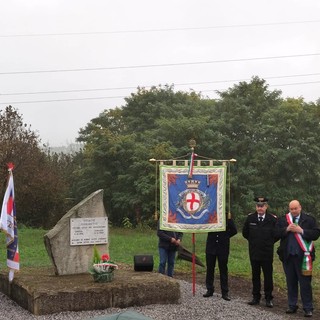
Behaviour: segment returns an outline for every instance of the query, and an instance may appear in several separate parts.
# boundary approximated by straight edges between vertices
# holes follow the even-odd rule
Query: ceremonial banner
[[[190,175],[190,168],[183,166],[170,166],[160,165],[160,228],[164,230],[170,230],[193,233],[198,232],[203,232],[224,231],[226,227],[225,196],[226,198],[226,166],[214,166],[192,167],[192,175]]]
[[[7,188],[4,196],[1,213],[0,225],[0,229],[6,234],[7,254],[7,265],[10,269],[9,274],[9,281],[12,282],[14,275],[14,270],[19,270],[19,256],[18,243],[17,226],[15,205],[14,196],[14,186],[12,170],[13,170],[13,164],[8,164],[9,175]]]

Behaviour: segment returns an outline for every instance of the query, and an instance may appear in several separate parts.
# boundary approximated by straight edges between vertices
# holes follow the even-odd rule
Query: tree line
[[[6,180],[5,164],[10,161],[16,163],[15,174],[16,204],[19,220],[28,225],[50,227],[72,206],[97,189],[104,189],[104,202],[110,221],[115,225],[154,224],[154,214],[160,204],[155,204],[155,194],[160,191],[157,185],[155,165],[148,159],[175,159],[190,153],[189,140],[196,139],[196,154],[215,159],[229,159],[234,158],[238,161],[230,167],[231,173],[230,211],[238,222],[243,222],[247,214],[254,209],[253,199],[255,195],[263,195],[269,198],[270,210],[279,215],[286,213],[289,200],[298,199],[305,210],[319,217],[320,141],[320,99],[315,102],[307,102],[302,98],[283,98],[280,90],[270,90],[265,80],[254,77],[248,82],[241,82],[218,94],[218,99],[210,99],[196,92],[175,91],[172,85],[159,86],[148,89],[139,88],[126,99],[123,106],[103,111],[79,131],[78,142],[83,143],[83,149],[71,155],[49,152],[38,137],[23,121],[17,110],[10,106],[0,113],[0,162],[3,166],[1,173],[2,181]]]

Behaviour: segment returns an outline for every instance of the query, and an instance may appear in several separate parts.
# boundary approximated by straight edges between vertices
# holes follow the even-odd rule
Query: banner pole
[[[196,292],[195,287],[196,278],[195,267],[195,233],[192,233],[192,242],[193,246],[192,257],[192,277],[193,275],[192,288],[193,296],[195,296],[195,290]]]

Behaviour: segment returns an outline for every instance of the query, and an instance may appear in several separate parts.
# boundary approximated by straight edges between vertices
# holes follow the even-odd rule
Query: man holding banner
[[[312,287],[311,283],[312,277],[312,262],[315,258],[315,252],[313,242],[319,238],[320,234],[320,230],[314,217],[304,212],[298,200],[292,200],[289,204],[289,212],[277,222],[277,234],[280,238],[280,245],[277,252],[281,261],[282,261],[287,283],[288,307],[285,313],[290,314],[296,313],[298,308],[297,304],[298,296],[298,283],[300,287],[300,294],[305,317],[312,317],[313,309]]]
[[[176,253],[182,239],[183,233],[171,231],[161,230],[159,227],[159,223],[158,221],[157,235],[159,239],[158,245],[159,251],[159,267],[158,271],[162,274],[166,274],[166,272],[169,277],[173,277],[175,260]],[[167,265],[167,270],[165,269]]]
[[[214,290],[214,275],[215,271],[216,261],[218,261],[219,270],[220,276],[220,285],[222,297],[225,301],[230,301],[228,281],[228,260],[230,248],[230,238],[237,234],[237,229],[234,222],[231,218],[227,220],[227,224],[226,231],[216,232],[209,232],[207,236],[206,245],[206,284],[207,292],[202,296],[207,298],[208,297],[213,296]]]

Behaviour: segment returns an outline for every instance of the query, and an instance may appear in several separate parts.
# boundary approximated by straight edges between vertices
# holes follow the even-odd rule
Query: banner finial
[[[10,163],[7,163],[8,171],[12,171],[14,168],[14,164],[12,162],[8,162]]]

